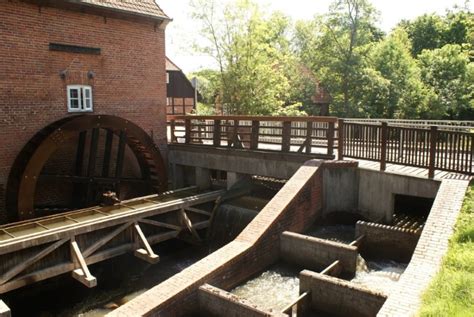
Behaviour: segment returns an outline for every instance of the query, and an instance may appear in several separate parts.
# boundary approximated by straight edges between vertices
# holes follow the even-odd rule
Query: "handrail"
[[[197,120],[220,120],[224,121],[227,120],[234,121],[232,120],[247,121],[255,121],[253,120],[262,121],[276,121],[307,122],[337,122],[338,118],[336,117],[309,116],[257,116],[245,115],[223,116],[212,116],[190,115],[168,115],[167,118],[168,121],[175,120],[184,120],[188,119]]]
[[[380,170],[385,170],[388,163],[428,169],[428,176],[433,179],[435,170],[474,175],[474,131],[468,127],[457,129],[447,125],[443,126],[407,126],[403,124],[393,124],[386,121],[364,123],[332,117],[281,117],[259,116],[210,116],[174,115],[168,117],[170,129],[170,143],[208,146],[302,154],[324,159],[334,159],[336,153],[338,159],[351,158],[380,162]]]

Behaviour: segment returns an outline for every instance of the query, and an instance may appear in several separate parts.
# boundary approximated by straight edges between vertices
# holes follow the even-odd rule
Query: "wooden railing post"
[[[382,122],[381,129],[381,147],[380,166],[380,170],[385,172],[386,168],[386,162],[387,148],[388,130],[388,126],[387,122]]]
[[[185,144],[187,144],[191,143],[191,120],[189,119],[185,119]]]
[[[307,123],[306,132],[306,154],[311,154],[312,150],[312,141],[313,127],[313,123],[312,121],[308,121]]]
[[[214,124],[213,139],[213,145],[217,147],[221,146],[221,120],[214,120]]]
[[[436,165],[436,147],[438,136],[437,130],[438,130],[437,126],[431,126],[430,133],[430,147],[428,175],[429,178],[434,178],[434,174]]]
[[[289,121],[285,121],[283,122],[282,137],[282,151],[284,152],[288,152],[290,151],[291,129],[291,122]]]
[[[175,120],[171,120],[170,123],[170,133],[171,143],[177,143],[176,137],[175,134]]]
[[[259,136],[259,132],[260,122],[256,120],[253,120],[252,122],[251,135],[250,145],[250,149],[254,150],[258,149]]]
[[[334,140],[335,128],[335,124],[334,122],[330,122],[328,127],[327,134],[327,141],[328,143],[327,154],[331,156],[334,154]]]
[[[338,122],[338,160],[343,160],[344,156],[344,121],[343,119],[339,119]]]

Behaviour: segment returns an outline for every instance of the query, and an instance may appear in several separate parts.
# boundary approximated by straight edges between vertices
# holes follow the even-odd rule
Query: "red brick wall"
[[[153,135],[154,141],[163,149],[166,143],[165,107],[166,102],[165,53],[165,31],[155,27],[154,23],[149,21],[135,22],[52,8],[38,6],[17,1],[0,0],[0,188],[5,189],[11,166],[19,152],[32,136],[42,128],[59,119],[71,115],[67,111],[66,85],[71,84],[87,84],[93,87],[94,114],[108,114],[115,115],[128,119],[143,128],[148,133]],[[49,51],[48,43],[57,43],[101,48],[101,55],[91,55]],[[0,190],[0,223],[4,218],[4,190]],[[58,74],[67,69],[67,77],[63,80]],[[87,74],[90,70],[95,73],[94,79],[88,79]]]

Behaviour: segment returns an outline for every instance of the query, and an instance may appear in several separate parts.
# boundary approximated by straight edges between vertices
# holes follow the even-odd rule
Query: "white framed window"
[[[85,85],[68,85],[67,90],[68,112],[93,112],[93,105],[92,90],[91,86]]]

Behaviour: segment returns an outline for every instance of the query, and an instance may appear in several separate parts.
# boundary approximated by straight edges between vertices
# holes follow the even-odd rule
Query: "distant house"
[[[193,112],[196,108],[196,99],[200,99],[201,97],[192,84],[180,68],[167,57],[166,60],[167,86],[167,115],[187,114]]]
[[[309,68],[303,65],[300,65],[301,74],[313,83],[314,83],[314,93],[311,97],[312,104],[312,108],[311,115],[326,116],[330,116],[329,110],[329,106],[332,101],[332,98],[329,92],[321,83],[318,79]]]
[[[315,88],[315,92],[311,99],[312,100],[314,109],[313,112],[315,115],[324,116],[328,116],[330,115],[329,110],[329,106],[332,101],[332,98],[328,90],[320,84],[320,82],[316,80]]]

